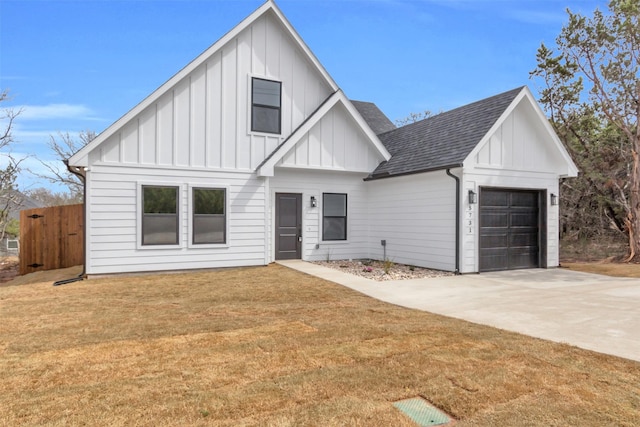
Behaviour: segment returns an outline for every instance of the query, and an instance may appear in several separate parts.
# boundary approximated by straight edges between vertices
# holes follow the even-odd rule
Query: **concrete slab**
[[[535,269],[409,280],[379,282],[299,260],[278,262],[283,265],[345,286],[380,300],[394,304],[466,320],[557,342],[566,343],[594,351],[640,361],[640,280],[604,276],[561,269]]]

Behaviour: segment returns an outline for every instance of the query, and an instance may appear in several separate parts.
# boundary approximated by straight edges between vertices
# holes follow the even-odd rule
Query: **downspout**
[[[459,257],[460,249],[460,185],[460,178],[450,172],[450,168],[446,169],[446,174],[451,177],[456,181],[456,204],[455,227],[455,273],[456,275],[460,275],[460,255]]]
[[[70,166],[67,159],[63,160],[63,161],[67,167],[68,171],[78,177],[82,183],[83,187],[83,240],[82,244],[83,248],[83,268],[81,273],[76,277],[57,281],[53,283],[53,287],[84,280],[86,276],[86,221],[87,217],[86,212],[87,200],[86,173],[84,168]]]

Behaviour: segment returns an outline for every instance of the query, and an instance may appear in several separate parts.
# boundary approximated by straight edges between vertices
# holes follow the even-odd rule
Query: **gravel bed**
[[[382,261],[362,260],[338,260],[336,261],[317,261],[313,263],[362,277],[378,281],[401,280],[409,279],[441,277],[454,275],[453,273],[444,271],[428,269],[401,264],[391,263],[387,273],[385,273],[385,266]]]

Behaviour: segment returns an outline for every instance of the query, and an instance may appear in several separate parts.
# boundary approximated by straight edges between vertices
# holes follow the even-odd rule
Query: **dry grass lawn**
[[[379,302],[337,285],[278,266],[263,267],[185,274],[106,278],[53,287],[50,282],[0,287],[0,426],[30,425],[247,426],[411,426],[411,422],[391,406],[393,401],[421,395],[459,420],[455,426],[636,426],[640,425],[640,363]]]
[[[610,262],[605,260],[598,262],[563,262],[561,266],[573,270],[618,277],[625,277],[640,278],[640,264],[630,263],[622,263]]]

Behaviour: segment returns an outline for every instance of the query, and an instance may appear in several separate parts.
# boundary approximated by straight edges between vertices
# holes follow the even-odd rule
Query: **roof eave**
[[[375,148],[384,160],[388,160],[391,156],[378,138],[344,94],[340,89],[332,94],[295,130],[256,168],[257,176],[273,176],[275,166],[300,140],[309,131],[338,103],[343,105],[358,125],[368,137]]]
[[[334,91],[338,90],[338,86],[281,12],[277,5],[271,0],[267,1],[223,36],[144,99],[72,156],[68,160],[72,166],[88,166],[89,153],[95,149],[101,144],[144,110],[155,102],[171,88],[201,65],[210,57],[252,24],[260,17],[270,10],[277,16],[292,38],[297,42],[308,58],[317,68],[327,83]]]
[[[389,173],[384,173],[377,176],[373,174],[363,179],[365,181],[372,181],[382,179],[398,177],[417,174],[432,172],[463,167],[465,165],[462,163],[454,163],[446,165],[439,166],[417,170],[393,174]]]

